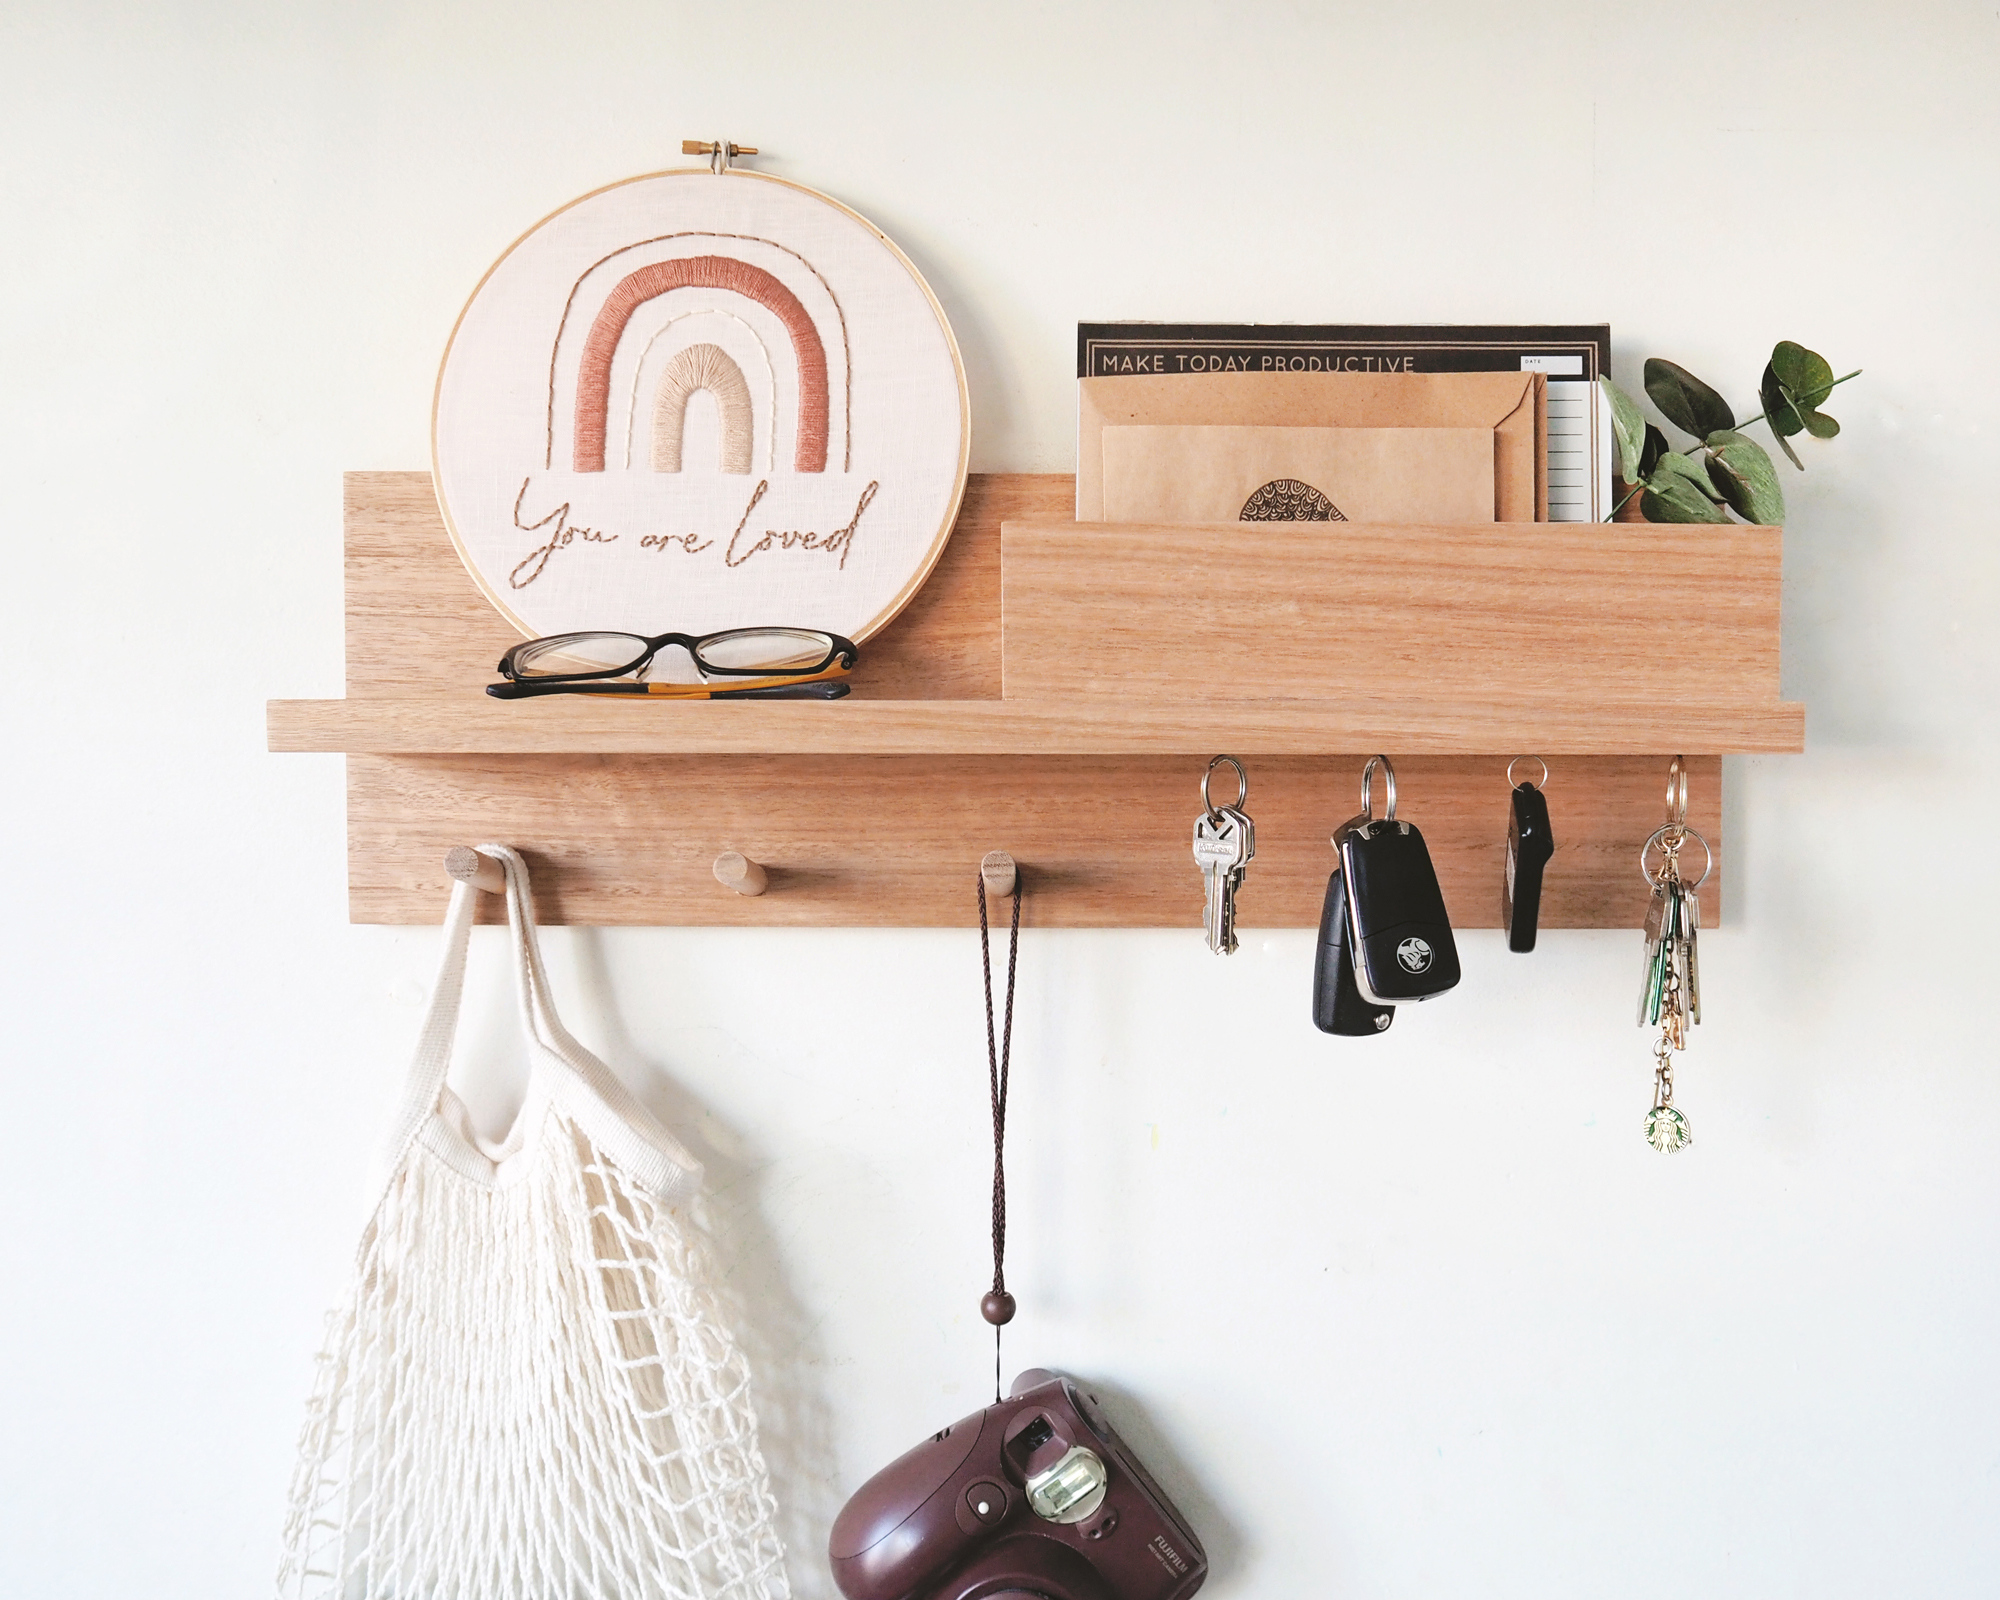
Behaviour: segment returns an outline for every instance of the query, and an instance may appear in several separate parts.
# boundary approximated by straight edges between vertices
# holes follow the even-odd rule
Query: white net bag
[[[349,1302],[331,1321],[293,1488],[277,1591],[286,1600],[780,1600],[790,1594],[742,1356],[719,1314],[690,1207],[698,1198],[700,1165],[559,1022],[549,997],[523,863],[511,849],[480,846],[507,866],[509,923],[531,1071],[525,1104],[504,1143],[481,1139],[446,1081],[478,891],[458,885],[447,918],[444,960],[410,1077],[386,1190],[361,1240]]]

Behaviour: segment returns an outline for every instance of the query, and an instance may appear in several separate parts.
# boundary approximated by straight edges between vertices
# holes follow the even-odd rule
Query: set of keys
[[[1637,1024],[1660,1029],[1655,1045],[1655,1096],[1645,1124],[1646,1137],[1656,1150],[1671,1154],[1692,1142],[1687,1117],[1673,1103],[1672,1054],[1686,1048],[1687,1030],[1701,1021],[1697,938],[1700,925],[1699,888],[1713,866],[1712,854],[1704,837],[1686,826],[1686,772],[1678,757],[1669,768],[1666,823],[1647,840],[1640,853],[1641,873],[1653,891],[1645,922],[1645,961]],[[1682,876],[1680,853],[1690,839],[1701,844],[1707,860],[1701,876],[1691,884]],[[1662,861],[1657,874],[1649,866],[1649,857],[1656,846]]]
[[[1234,954],[1239,947],[1235,932],[1235,897],[1256,850],[1254,824],[1242,808],[1247,801],[1247,776],[1240,762],[1223,754],[1211,760],[1201,782],[1202,811],[1193,829],[1193,855],[1205,883],[1204,925],[1209,949],[1216,954]],[[1230,806],[1216,807],[1210,797],[1210,779],[1216,767],[1225,762],[1234,769],[1240,792]]]

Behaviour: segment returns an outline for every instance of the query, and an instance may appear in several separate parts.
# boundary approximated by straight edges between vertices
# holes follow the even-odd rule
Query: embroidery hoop
[[[861,643],[882,630],[907,606],[932,573],[955,524],[964,493],[969,462],[970,408],[963,358],[945,311],[919,269],[887,234],[861,214],[829,195],[787,179],[726,165],[720,172],[709,166],[666,169],[623,179],[598,187],[552,211],[516,237],[485,272],[459,312],[439,364],[431,416],[433,486],[445,528],[470,577],[489,602],[516,630],[529,637],[577,628],[640,627],[652,632],[661,627],[714,626],[716,619],[693,616],[669,604],[662,607],[674,613],[664,620],[612,619],[589,613],[552,619],[546,606],[534,607],[508,597],[504,568],[495,582],[495,563],[476,553],[452,507],[442,426],[454,358],[483,294],[525,247],[572,213],[633,186],[671,179],[703,184],[748,183],[770,186],[824,207],[857,226],[883,250],[921,298],[950,363],[949,388],[957,404],[956,450],[947,474],[942,451],[930,465],[944,491],[935,529],[925,526],[904,538],[915,557],[896,566],[901,582],[861,617],[758,614],[728,619],[727,626],[750,622],[775,622],[830,627]],[[854,425],[853,351],[847,347],[847,315],[817,266],[779,240],[694,228],[657,237],[737,238],[769,246],[797,259],[821,283],[841,320],[842,370],[848,396],[839,432],[845,465],[851,465],[853,446],[848,434]],[[556,356],[549,357],[549,453],[543,464],[552,471],[562,443],[556,429],[558,376]],[[777,375],[770,376],[773,399],[765,446],[771,457],[786,454],[777,450]],[[559,341],[571,316],[567,304],[556,327]],[[746,487],[760,481],[756,471],[738,479]],[[872,487],[860,504],[865,509],[873,499]],[[855,466],[844,478],[861,474],[864,468]],[[772,555],[797,555],[791,550],[773,550]],[[803,423],[803,416],[793,424],[795,436]],[[532,621],[523,611],[542,611]],[[855,522],[861,521],[862,510],[852,510]],[[797,452],[802,459],[807,450],[801,442]],[[747,525],[753,511],[742,513]],[[931,377],[942,379],[941,367]]]

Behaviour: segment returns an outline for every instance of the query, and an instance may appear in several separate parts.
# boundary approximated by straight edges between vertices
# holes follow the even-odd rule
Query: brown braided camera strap
[[[982,1316],[995,1326],[995,1400],[1001,1400],[1001,1328],[1014,1314],[1015,1302],[1004,1286],[1006,1211],[1004,1143],[1021,908],[1025,886],[1017,879],[1013,901],[1004,1007],[997,1043],[986,889],[983,874],[979,879],[978,898],[989,1057],[989,1082],[994,1148],[991,1231],[994,1269],[992,1287],[981,1303]]]

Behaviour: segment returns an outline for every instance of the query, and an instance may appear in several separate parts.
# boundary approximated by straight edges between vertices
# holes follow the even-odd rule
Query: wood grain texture
[[[1531,524],[1474,527],[1276,525],[1195,527],[1009,522],[1003,526],[1004,695],[1039,702],[1101,695],[1158,702],[1190,697],[1532,701],[1544,705],[1642,701],[1649,693],[1734,707],[1778,706],[1782,536],[1779,528]]]
[[[1631,570],[1635,547],[1600,547],[1604,532],[1533,526],[1538,561],[1522,564],[1510,530],[1341,530],[1369,547],[1369,563],[1328,575],[1325,546],[1295,549],[1234,603],[1207,597],[1213,531],[1162,558],[1129,529],[1056,526],[1074,490],[1070,478],[972,475],[957,529],[928,587],[865,653],[854,698],[833,704],[625,704],[578,699],[502,704],[480,692],[515,633],[482,598],[452,553],[424,473],[369,473],[347,477],[348,700],[270,704],[271,748],[349,751],[350,910],[357,921],[437,922],[447,898],[446,850],[494,838],[527,852],[547,919],[590,924],[970,926],[980,856],[1004,848],[1023,864],[1031,926],[1197,928],[1202,899],[1188,844],[1202,765],[1219,749],[1247,759],[1260,849],[1241,902],[1242,927],[1315,926],[1331,857],[1327,833],[1353,811],[1365,753],[1385,749],[1398,760],[1403,815],[1425,830],[1459,924],[1497,925],[1508,757],[1531,751],[1549,759],[1557,853],[1545,881],[1544,928],[1636,926],[1645,902],[1633,855],[1659,818],[1666,750],[1690,753],[1693,819],[1719,850],[1720,751],[1800,749],[1804,710],[1776,698],[1776,531],[1700,530],[1712,547],[1683,555],[1679,530],[1644,529],[1653,557],[1671,556],[1678,637],[1667,701],[1658,674],[1632,685],[1611,642],[1650,626],[1661,569]],[[1226,701],[1217,692],[1280,694],[1297,683],[1253,662],[1216,665],[1246,617],[1313,662],[1317,701]],[[715,881],[715,858],[731,850],[766,869],[768,892],[748,898]],[[1005,588],[1007,687],[1030,683],[1050,698],[1002,700],[1002,522],[1011,522]],[[1690,663],[1686,639],[1729,642],[1728,660]],[[1532,686],[1498,666],[1511,651],[1537,657]],[[1344,661],[1367,687],[1336,694]],[[1144,693],[1123,676],[1144,655]],[[1712,922],[1720,907],[1719,880],[1703,896]]]
[[[445,529],[428,472],[356,472],[344,477],[347,689],[349,697],[408,696],[416,689],[454,703],[476,696],[495,678],[495,662],[521,636],[481,595],[456,554]],[[1000,522],[1006,518],[1056,519],[1067,515],[1075,492],[1071,476],[970,474],[952,538],[924,588],[888,628],[865,646],[854,680],[856,695],[903,700],[993,699],[1000,695]],[[676,619],[662,618],[658,631],[673,629]]]
[[[551,923],[671,925],[973,926],[980,859],[991,848],[1011,853],[1028,888],[1023,920],[1032,927],[1199,927],[1203,895],[1189,845],[1205,758],[824,757],[723,756],[692,765],[666,756],[489,756],[349,757],[350,898],[356,922],[439,922],[450,888],[442,863],[449,847],[495,839],[523,850],[533,870],[539,912]],[[1542,927],[1638,927],[1646,905],[1635,850],[1662,818],[1664,757],[1553,759],[1547,791],[1558,849],[1545,877]],[[1357,809],[1362,756],[1247,760],[1259,847],[1238,906],[1242,928],[1315,927],[1332,858],[1329,833]],[[1498,926],[1507,811],[1506,756],[1398,759],[1399,815],[1424,831],[1456,926]],[[1720,852],[1720,758],[1690,757],[1690,820]],[[766,869],[768,892],[748,899],[716,882],[712,863],[722,851],[738,850]],[[1722,863],[1702,893],[1706,923],[1719,921]]]
[[[268,733],[272,750],[376,753],[991,754],[1211,754],[1222,748],[1240,753],[1322,755],[1362,749],[1414,754],[1532,751],[1543,755],[1796,751],[1803,744],[1803,706],[1773,701],[1747,706],[1650,698],[1624,703],[1593,699],[1544,702],[1490,698],[1233,703],[1193,693],[1177,704],[1140,705],[1102,694],[1053,705],[1008,701],[908,701],[639,703],[566,697],[512,703],[461,692],[455,696],[269,702]]]

